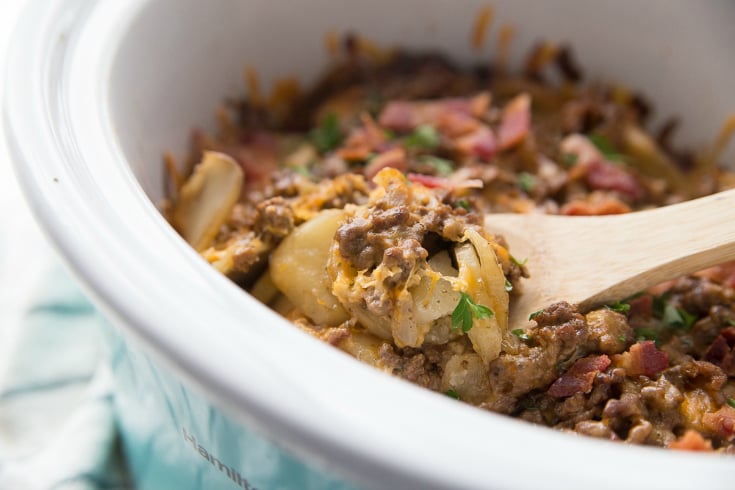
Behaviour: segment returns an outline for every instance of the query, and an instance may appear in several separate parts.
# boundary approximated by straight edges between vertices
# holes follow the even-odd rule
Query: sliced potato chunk
[[[172,214],[172,220],[174,225],[188,243],[200,252],[209,246],[220,228],[226,221],[233,207],[239,199],[244,177],[241,167],[228,155],[218,152],[206,151],[202,162],[196,166],[193,173],[182,186]]]
[[[349,316],[332,292],[332,281],[327,272],[327,263],[334,234],[344,219],[343,210],[323,210],[312,219],[302,224],[286,237],[271,255],[270,272],[273,282],[280,291],[309,318],[318,325],[337,325],[347,320]]]

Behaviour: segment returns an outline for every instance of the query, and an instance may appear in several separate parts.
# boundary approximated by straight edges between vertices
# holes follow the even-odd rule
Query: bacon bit
[[[528,94],[524,93],[515,97],[508,103],[504,109],[499,131],[498,139],[500,149],[503,150],[513,147],[523,141],[529,132],[531,117],[530,109],[531,99]]]
[[[569,369],[551,385],[547,393],[551,396],[559,398],[572,396],[577,393],[588,393],[592,388],[595,377],[601,372],[605,370],[611,363],[610,357],[604,355],[592,356],[580,359]]]
[[[382,110],[379,116],[379,124],[384,127],[398,131],[408,132],[414,128],[414,103],[399,100],[395,100],[387,103]]]
[[[389,167],[404,172],[407,167],[406,151],[402,148],[394,148],[378,155],[369,162],[364,169],[364,174],[367,179],[371,179],[381,170]]]
[[[489,6],[484,6],[478,14],[472,33],[471,40],[471,44],[474,49],[478,51],[482,49],[488,29],[492,20],[493,14],[493,9]]]
[[[645,191],[635,177],[621,168],[604,160],[596,160],[587,165],[586,181],[590,188],[598,190],[613,190],[618,192],[625,196],[634,202],[639,200],[644,196]]]
[[[724,264],[706,269],[695,274],[696,276],[708,279],[724,286],[735,288],[735,260]]]
[[[561,142],[559,146],[560,150],[563,155],[573,155],[576,159],[576,164],[572,170],[579,169],[584,169],[592,162],[604,160],[604,157],[594,144],[585,136],[577,133],[566,136]]]
[[[664,352],[656,348],[654,341],[647,340],[638,342],[630,347],[629,351],[614,357],[615,364],[625,369],[629,376],[644,375],[651,378],[668,367],[668,355]]]
[[[644,196],[645,192],[642,186],[633,175],[621,168],[605,160],[604,156],[588,138],[580,134],[572,134],[563,139],[560,144],[560,152],[565,155],[573,155],[576,159],[576,164],[569,172],[570,179],[575,180],[585,178],[588,186],[596,190],[612,190],[620,193],[634,202],[639,200]]]
[[[653,295],[643,295],[639,297],[628,301],[628,303],[630,306],[629,317],[636,317],[651,318],[653,311]]]
[[[435,125],[449,114],[471,117],[481,117],[488,109],[492,98],[488,92],[482,92],[472,97],[464,98],[448,98],[436,100],[402,101],[401,100],[388,102],[380,113],[378,120],[381,126],[401,132],[408,132],[423,124],[430,124]]]
[[[455,142],[456,149],[464,156],[474,156],[484,161],[489,162],[496,154],[498,147],[495,136],[491,129],[486,126],[482,126],[470,134],[458,138]]]
[[[443,188],[451,190],[467,189],[472,188],[482,188],[484,184],[481,179],[471,179],[460,181],[454,181],[446,178],[414,173],[408,173],[407,177],[410,182],[423,185],[428,188]]]
[[[698,432],[692,429],[688,429],[679,439],[671,442],[667,447],[671,449],[694,451],[710,452],[713,451],[711,441],[706,439]]]
[[[631,211],[630,207],[617,198],[600,192],[592,192],[583,199],[578,199],[565,204],[561,209],[561,214],[572,216],[591,216],[604,215],[623,214]]]
[[[731,439],[735,434],[735,409],[728,406],[724,406],[714,413],[705,413],[702,417],[702,423],[704,428],[727,439]]]
[[[270,174],[278,168],[278,145],[276,140],[272,134],[263,131],[248,133],[246,141],[237,144],[229,145],[219,148],[215,147],[207,148],[216,151],[220,151],[230,156],[237,161],[243,170],[246,176],[245,185],[248,188],[258,187]]]
[[[704,356],[704,360],[716,365],[720,367],[724,372],[730,376],[735,376],[735,327],[729,327],[722,330],[718,336],[709,347]]]
[[[366,160],[370,155],[374,153],[386,143],[387,139],[385,134],[369,114],[363,113],[361,116],[363,126],[352,129],[343,147],[337,150],[337,155],[346,160],[351,161],[355,161]]]
[[[475,118],[458,112],[450,112],[443,114],[437,119],[436,128],[439,132],[450,138],[456,138],[471,133],[481,127],[482,123]]]

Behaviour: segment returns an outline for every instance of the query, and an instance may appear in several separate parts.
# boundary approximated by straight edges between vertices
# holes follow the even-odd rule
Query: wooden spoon
[[[620,300],[667,280],[735,259],[735,189],[678,204],[629,214],[591,217],[584,216],[574,217],[537,214],[492,214],[486,216],[486,227],[492,233],[505,236],[514,257],[527,260],[526,266],[531,276],[523,281],[521,294],[511,297],[509,325],[513,329],[529,326],[529,315],[558,301],[564,300],[578,304],[581,310]]]

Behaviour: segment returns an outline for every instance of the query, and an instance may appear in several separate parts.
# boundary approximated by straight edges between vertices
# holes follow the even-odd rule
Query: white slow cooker
[[[409,489],[633,488],[734,489],[735,462],[729,457],[636,447],[565,434],[470,407],[379,372],[314,339],[290,325],[212,269],[174,231],[156,210],[163,193],[162,153],[168,149],[183,156],[191,127],[214,125],[214,109],[223,97],[243,95],[243,67],[256,66],[264,85],[283,75],[297,74],[305,82],[313,80],[328,61],[322,42],[327,31],[356,31],[384,44],[439,49],[464,62],[488,59],[495,50],[471,51],[469,31],[484,0],[327,1],[209,0],[29,0],[17,24],[6,69],[5,124],[16,169],[36,217],[109,320],[110,361],[117,379],[116,404],[125,448],[136,483],[143,489],[229,488],[286,489],[362,488]],[[684,120],[682,144],[710,143],[728,113],[735,110],[734,1],[689,2],[680,0],[552,1],[495,0],[495,30],[502,21],[517,26],[513,54],[518,60],[537,39],[571,42],[587,74],[643,89],[663,115],[680,114]]]

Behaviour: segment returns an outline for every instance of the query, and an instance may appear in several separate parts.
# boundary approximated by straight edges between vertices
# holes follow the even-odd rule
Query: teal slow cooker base
[[[351,490],[357,487],[300,461],[261,436],[237,423],[152,360],[144,353],[121,337],[112,327],[107,326],[110,348],[110,362],[115,379],[115,406],[126,458],[136,487],[142,490],[233,489],[240,488],[250,490]]]

